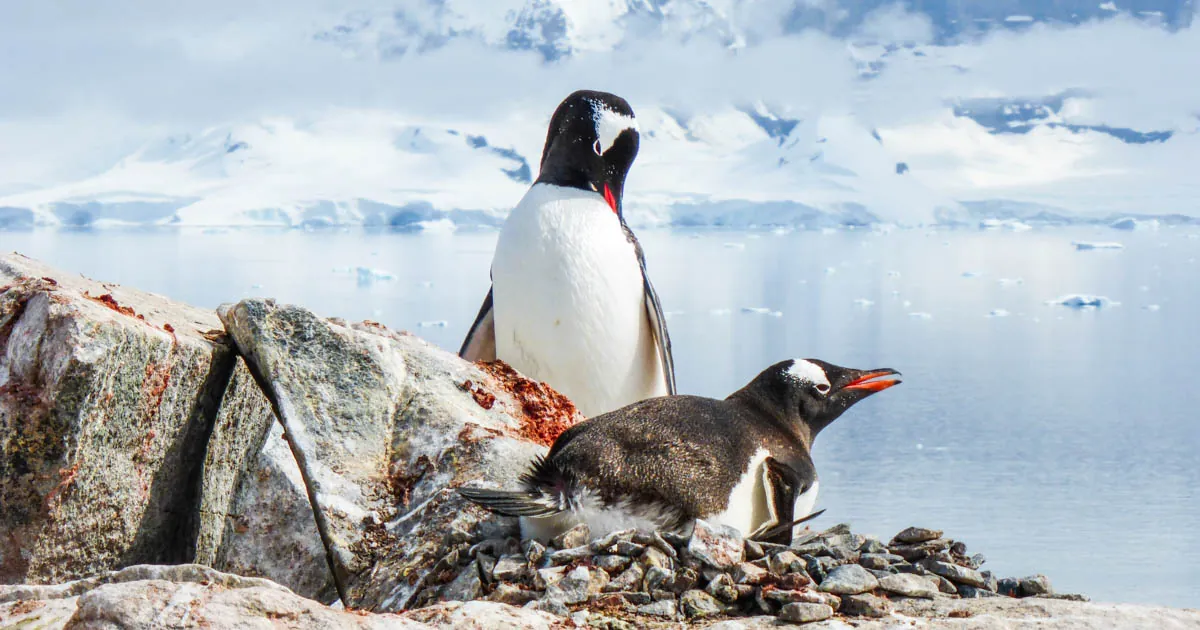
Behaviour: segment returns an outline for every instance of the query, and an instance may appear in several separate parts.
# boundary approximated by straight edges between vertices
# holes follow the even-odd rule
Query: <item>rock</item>
[[[926,576],[936,582],[940,592],[947,594],[957,594],[957,586],[951,581],[943,576],[930,574]]]
[[[1020,579],[1019,591],[1022,597],[1029,597],[1041,595],[1050,595],[1054,593],[1053,588],[1048,578],[1040,574],[1031,576]]]
[[[937,539],[941,537],[943,532],[939,530],[935,530],[917,527],[909,527],[896,534],[893,538],[893,543],[910,544],[920,543]]]
[[[766,555],[762,546],[759,542],[748,539],[744,540],[744,558],[747,560],[756,560],[762,558]]]
[[[646,547],[640,556],[639,562],[644,568],[657,567],[672,571],[674,567],[674,562],[671,557],[664,553],[656,547]]]
[[[777,574],[783,574],[804,571],[807,563],[790,550],[785,550],[769,558],[768,563],[768,567],[771,572]]]
[[[667,617],[674,617],[676,613],[676,603],[672,600],[661,600],[638,607],[637,612],[643,615]]]
[[[889,568],[891,564],[887,558],[892,554],[862,554],[857,563],[867,569],[885,570]]]
[[[715,598],[702,590],[688,590],[680,596],[679,606],[685,616],[689,618],[700,618],[722,613],[725,607]]]
[[[626,556],[616,555],[601,555],[595,557],[595,565],[611,574],[618,573],[628,568],[632,562],[632,559]]]
[[[314,514],[339,592],[347,606],[387,611],[413,607],[436,598],[445,565],[438,563],[452,551],[443,534],[448,531],[471,531],[478,527],[504,528],[513,524],[461,499],[453,486],[482,479],[516,479],[553,436],[580,417],[569,403],[544,385],[527,381],[498,361],[485,370],[419,339],[368,323],[347,326],[321,319],[304,309],[249,299],[219,312],[222,321],[279,415],[309,495],[314,498]],[[281,520],[276,528],[286,532],[295,525]]]
[[[554,537],[551,542],[552,546],[559,549],[570,549],[584,546],[588,544],[591,538],[591,534],[590,529],[587,524],[581,523],[566,531]]]
[[[653,591],[661,588],[674,578],[671,571],[660,567],[652,566],[646,570],[644,581],[644,591]]]
[[[219,416],[226,386],[239,366],[214,314],[154,295],[59,272],[17,253],[0,257],[0,542],[0,583],[63,581],[137,563],[192,561],[202,528],[208,544],[225,519],[199,513],[201,488],[231,488],[243,467],[239,452],[223,453],[208,471],[203,470],[207,441]],[[250,389],[239,388],[224,397],[225,406],[248,414],[247,425],[267,418],[263,400]]]
[[[519,607],[537,599],[539,595],[539,592],[524,589],[512,584],[499,583],[487,598],[488,601],[493,601]]]
[[[566,566],[560,566],[558,567],[546,568],[537,570],[535,577],[535,585],[539,590],[543,590],[557,583],[566,576]]]
[[[480,568],[477,561],[473,561],[467,567],[463,569],[457,577],[443,589],[442,596],[448,601],[468,601],[478,598],[482,592],[482,585]]]
[[[999,597],[997,593],[988,590],[984,588],[979,588],[963,584],[957,585],[957,591],[960,596],[967,599],[973,598],[994,597]]]
[[[960,557],[965,557],[967,550],[967,545],[960,541],[955,541],[950,547],[950,552],[954,555]]]
[[[833,609],[829,606],[825,604],[811,603],[790,603],[783,606],[778,615],[780,620],[787,622],[803,624],[825,620],[833,616]]]
[[[826,556],[833,557],[833,551],[828,545],[823,542],[814,542],[808,544],[791,547],[792,551],[797,555],[806,555],[815,557]]]
[[[957,565],[930,559],[920,561],[920,566],[935,574],[946,578],[958,584],[964,584],[977,587],[982,587],[986,586],[986,581],[978,571]]]
[[[980,576],[984,579],[985,583],[982,588],[994,592],[998,590],[998,581],[990,571],[982,571]]]
[[[645,574],[645,570],[640,564],[632,564],[627,569],[611,580],[606,589],[610,591],[633,591],[638,590],[643,581]]]
[[[998,585],[996,590],[999,594],[1010,597],[1020,597],[1020,580],[1016,578],[1002,578],[998,580]]]
[[[542,598],[530,602],[523,607],[527,610],[540,611],[552,615],[560,617],[565,617],[569,616],[571,611],[560,597],[560,593],[554,586],[552,589],[548,590]]]
[[[830,571],[825,579],[820,583],[819,590],[840,595],[852,595],[873,590],[879,586],[878,579],[859,565],[851,564],[839,566]]]
[[[532,539],[528,539],[522,542],[522,551],[527,562],[531,566],[535,567],[541,564],[545,557],[546,549],[539,541]]]
[[[551,552],[549,558],[550,565],[555,566],[567,565],[577,561],[589,558],[593,555],[589,547],[585,545],[568,549],[564,549]]]
[[[986,562],[986,556],[981,553],[977,553],[970,557],[968,561],[968,566],[977,569],[981,566]]]
[[[719,600],[725,603],[731,604],[738,599],[738,593],[734,581],[728,574],[722,573],[712,579],[705,588],[706,592],[712,595]]]
[[[608,575],[603,571],[597,570],[593,571],[584,566],[579,566],[572,570],[561,580],[547,589],[547,593],[556,588],[556,599],[560,599],[566,604],[575,604],[587,601],[589,597],[602,592],[604,586],[608,584]]]
[[[828,572],[841,564],[831,557],[817,557],[805,556],[806,564],[805,570],[813,579],[819,582],[824,580]]]
[[[887,600],[871,594],[862,594],[850,595],[843,598],[839,610],[842,614],[875,618],[886,617],[892,612],[892,604]]]
[[[741,534],[734,528],[728,526],[716,524],[710,524],[702,520],[697,520],[691,538],[688,543],[687,550],[688,555],[703,564],[718,569],[725,570],[737,565],[743,561],[744,544]]]
[[[743,562],[734,567],[730,573],[734,582],[738,584],[746,584],[757,585],[767,578],[769,574],[766,570],[752,564]]]
[[[873,538],[867,538],[858,548],[858,552],[865,554],[880,554],[887,553],[887,547],[880,540]]]
[[[692,589],[699,581],[699,576],[695,570],[687,567],[683,567],[676,571],[673,577],[670,581],[668,589],[674,593],[679,594]]]
[[[496,563],[491,572],[492,577],[497,580],[507,582],[516,582],[521,581],[528,577],[530,573],[529,567],[524,557],[519,555],[507,555],[500,558]]]
[[[909,574],[890,575],[879,580],[879,588],[892,593],[909,597],[932,598],[938,594],[938,589],[932,585],[930,581],[922,577]]]

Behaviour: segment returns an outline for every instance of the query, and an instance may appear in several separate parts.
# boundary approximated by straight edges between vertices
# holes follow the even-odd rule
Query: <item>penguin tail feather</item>
[[[566,511],[573,507],[576,486],[573,475],[548,461],[543,457],[537,457],[530,470],[519,477],[525,489],[512,491],[462,487],[457,490],[461,496],[492,511],[503,515],[521,517],[546,517]]]

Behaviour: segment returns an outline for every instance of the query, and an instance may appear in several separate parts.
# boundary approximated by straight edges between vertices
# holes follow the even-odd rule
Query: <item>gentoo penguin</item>
[[[646,273],[643,251],[621,212],[625,178],[638,150],[639,130],[632,109],[624,99],[606,92],[578,91],[568,96],[552,115],[536,181],[508,217],[501,231],[492,263],[492,286],[459,352],[467,361],[502,359],[528,377],[544,381],[571,399],[585,416],[594,416],[647,398],[675,393],[673,362],[665,322],[656,293]]]
[[[521,517],[522,536],[545,540],[580,523],[587,523],[595,536],[627,528],[666,530],[687,534],[696,518],[733,526],[748,537],[787,545],[793,537],[793,525],[811,512],[819,488],[810,450],[815,436],[856,402],[899,383],[898,372],[891,369],[859,370],[840,367],[818,360],[785,360],[764,370],[747,385],[724,400],[682,395],[653,398],[583,421],[561,434],[545,457],[538,459],[520,480],[523,489],[512,491],[460,488],[461,495],[500,514]]]

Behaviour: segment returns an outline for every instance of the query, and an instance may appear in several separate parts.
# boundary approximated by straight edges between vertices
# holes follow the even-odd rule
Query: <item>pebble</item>
[[[861,566],[854,564],[849,564],[836,567],[828,573],[827,577],[820,583],[819,590],[823,592],[829,592],[840,595],[853,595],[873,590],[879,586],[878,579]]]
[[[843,614],[878,618],[888,616],[892,609],[891,603],[886,599],[870,594],[863,594],[849,595],[843,599],[839,611]]]
[[[588,546],[584,545],[555,551],[550,554],[550,564],[554,566],[559,566],[569,564],[579,560],[591,557],[593,555]]]
[[[950,594],[957,594],[957,586],[945,577],[937,575],[929,575],[928,577],[935,579],[938,585],[939,590],[943,593]]]
[[[998,597],[1000,596],[996,593],[988,590],[984,588],[980,588],[963,584],[958,586],[957,591],[962,598],[975,598]]]
[[[672,600],[662,600],[637,607],[637,613],[645,615],[667,617],[674,617],[676,613],[676,603]]]
[[[937,595],[939,590],[926,578],[910,574],[897,574],[888,576],[879,580],[879,587],[886,591],[904,596],[931,599]]]
[[[976,570],[949,563],[929,559],[921,560],[920,566],[933,573],[948,579],[955,583],[978,587],[986,587],[986,581],[980,573]]]
[[[882,542],[877,539],[872,538],[868,538],[859,546],[858,550],[862,553],[867,554],[878,554],[887,553],[887,547]]]
[[[680,598],[679,605],[684,615],[689,618],[704,617],[722,613],[725,607],[713,596],[703,591],[694,589],[685,591]]]
[[[561,566],[551,568],[539,569],[535,576],[535,586],[541,590],[545,589],[561,580],[566,574],[566,567]]]
[[[664,553],[656,547],[647,547],[640,555],[640,562],[645,568],[656,567],[671,570],[673,569],[674,562],[671,557]]]
[[[783,606],[779,613],[779,619],[786,622],[797,623],[808,623],[820,621],[831,618],[834,612],[832,608],[826,604],[806,603],[790,603]]]
[[[478,598],[482,592],[482,584],[480,576],[480,568],[477,561],[472,561],[452,582],[443,589],[443,597],[450,601],[468,601]]]
[[[983,588],[994,592],[998,590],[998,580],[994,576],[991,571],[982,571],[981,574],[985,581]]]
[[[862,554],[858,560],[858,564],[869,569],[886,570],[892,563],[887,558],[892,554]]]
[[[523,606],[529,602],[535,600],[540,596],[537,591],[526,590],[512,584],[500,583],[487,598],[488,600],[515,606]]]
[[[644,590],[648,592],[661,589],[668,581],[673,579],[673,573],[665,568],[655,566],[651,566],[645,571],[644,586]]]
[[[967,547],[965,543],[956,541],[950,547],[951,553],[957,556],[965,556],[967,551]]]
[[[618,555],[601,555],[594,558],[595,565],[600,568],[611,574],[623,571],[631,565],[632,559],[626,556]]]
[[[748,539],[744,541],[744,555],[746,560],[756,560],[764,557],[766,554],[762,546],[759,542]]]
[[[591,537],[590,527],[586,523],[582,523],[554,537],[551,541],[552,546],[562,550],[570,549],[587,545]]]
[[[670,590],[675,593],[679,594],[692,589],[699,581],[700,577],[696,571],[691,568],[685,567],[676,571],[670,583]]]
[[[649,604],[654,601],[649,594],[641,592],[616,592],[614,594],[622,598],[627,603],[634,606],[639,606]]]
[[[986,557],[983,553],[979,553],[973,555],[967,560],[968,564],[971,568],[977,569],[986,562]],[[953,553],[953,550],[950,551]]]
[[[645,570],[640,564],[633,564],[624,571],[610,581],[606,589],[610,591],[633,591],[638,589],[642,582],[645,575]]]
[[[1030,576],[1020,579],[1020,593],[1022,597],[1028,597],[1040,595],[1050,595],[1054,592],[1051,584],[1048,578],[1040,574]]]
[[[823,542],[817,542],[799,546],[792,547],[792,551],[797,555],[820,556],[833,556],[833,551],[829,546]]]
[[[711,580],[705,588],[706,592],[723,602],[728,603],[732,603],[738,599],[738,592],[732,579],[728,574],[722,573]]]
[[[491,573],[494,579],[503,582],[518,582],[524,580],[530,573],[528,563],[523,555],[507,555],[500,558],[496,563]]]
[[[744,543],[739,531],[726,525],[712,524],[702,520],[697,520],[687,547],[688,555],[706,565],[719,569],[728,569],[743,562],[744,556]]]
[[[743,562],[734,567],[731,572],[731,576],[735,583],[756,585],[761,583],[769,575],[767,570],[759,567],[752,564]]]
[[[554,598],[559,599],[567,604],[577,604],[585,601],[593,594],[601,592],[603,584],[592,590],[593,583],[593,573],[586,566],[579,566],[572,570],[562,579],[547,589],[548,596],[554,591]],[[605,585],[607,582],[607,574],[602,571],[595,571],[594,575],[605,575]]]
[[[1016,578],[1002,578],[998,580],[998,586],[996,590],[999,594],[1010,597],[1020,597],[1020,580]]]
[[[929,541],[940,538],[943,534],[943,531],[917,527],[909,527],[896,534],[892,541],[905,544],[911,544]]]
[[[631,557],[635,557],[641,554],[647,546],[631,541],[617,541],[613,547],[613,553]]]
[[[523,608],[543,611],[557,616],[564,617],[568,616],[570,612],[565,603],[560,600],[551,599],[549,596],[549,590],[546,595],[541,599],[527,603]]]
[[[526,561],[532,566],[539,566],[545,557],[546,548],[536,540],[530,539],[523,543],[522,548]]]

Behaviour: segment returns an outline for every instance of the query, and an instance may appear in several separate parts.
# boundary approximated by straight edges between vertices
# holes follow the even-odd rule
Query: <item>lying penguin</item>
[[[812,359],[783,361],[764,370],[747,385],[724,400],[682,395],[651,398],[581,422],[562,434],[545,457],[539,458],[521,478],[521,491],[459,488],[460,495],[497,513],[521,518],[522,537],[546,540],[580,523],[586,523],[594,536],[631,528],[689,533],[696,518],[732,526],[752,539],[789,544],[795,526],[811,513],[818,491],[817,475],[809,452],[815,436],[856,402],[899,383],[897,370],[855,370]]]

